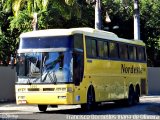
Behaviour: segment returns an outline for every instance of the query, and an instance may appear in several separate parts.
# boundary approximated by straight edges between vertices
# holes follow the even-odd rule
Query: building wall
[[[160,95],[160,68],[152,67],[148,67],[148,93],[154,95]]]
[[[11,67],[4,67],[0,66],[0,102],[7,101],[14,101],[15,99],[15,81],[17,78],[16,79],[16,74],[15,69],[11,69]],[[153,95],[157,94],[160,95],[160,68],[156,68],[150,67],[148,69],[148,93]]]
[[[0,66],[0,102],[10,101],[14,101],[15,99],[15,86],[14,88],[16,78],[16,74],[15,69],[11,69],[11,67],[4,67]]]

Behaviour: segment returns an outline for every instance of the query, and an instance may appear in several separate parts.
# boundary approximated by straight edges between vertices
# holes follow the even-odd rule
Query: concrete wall
[[[148,93],[153,95],[157,95],[155,94],[160,95],[160,68],[150,67],[148,67]]]
[[[0,102],[10,101],[14,101],[15,99],[15,89],[14,85],[15,85],[16,74],[15,69],[11,69],[11,67],[4,67],[0,66]]]
[[[15,69],[11,69],[11,67],[4,67],[0,66],[0,102],[7,101],[14,101],[15,99],[15,86],[16,74]],[[153,95],[156,94],[160,95],[160,68],[153,68],[149,67],[148,70],[148,93]]]

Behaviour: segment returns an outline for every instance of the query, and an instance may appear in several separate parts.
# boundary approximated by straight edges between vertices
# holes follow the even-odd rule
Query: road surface
[[[160,120],[160,96],[144,96],[140,98],[140,103],[137,105],[130,107],[126,107],[112,103],[107,103],[100,105],[97,109],[93,111],[87,112],[81,110],[79,105],[70,106],[66,106],[62,105],[57,108],[53,108],[49,107],[45,113],[43,112],[39,112],[38,107],[35,105],[17,105],[14,103],[0,103],[0,119],[7,120],[77,120],[86,120],[90,119],[92,120],[96,120],[117,119],[136,119],[134,120],[148,119],[152,120],[155,119]]]

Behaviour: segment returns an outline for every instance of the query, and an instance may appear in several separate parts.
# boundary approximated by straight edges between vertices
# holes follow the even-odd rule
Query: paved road
[[[25,105],[7,104],[0,104],[0,119],[7,120],[13,120],[17,119],[22,120],[48,120],[63,120],[70,119],[75,120],[75,119],[79,120],[92,119],[100,119],[98,120],[108,119],[152,119],[150,120],[156,119],[160,120],[160,96],[145,96],[140,98],[140,104],[130,107],[126,107],[119,105],[111,103],[107,103],[99,106],[96,110],[89,112],[85,112],[80,109],[80,106],[60,106],[57,108],[49,108],[48,107],[47,112],[43,113],[44,112],[39,112],[37,106]]]

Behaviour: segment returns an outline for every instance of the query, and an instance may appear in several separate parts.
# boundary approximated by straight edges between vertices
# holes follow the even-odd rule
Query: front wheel
[[[81,107],[81,108],[87,111],[90,111],[95,108],[96,105],[95,100],[95,96],[93,91],[88,91],[87,98],[87,103],[86,104],[82,104]]]
[[[47,105],[38,105],[39,111],[45,112],[47,109]]]

